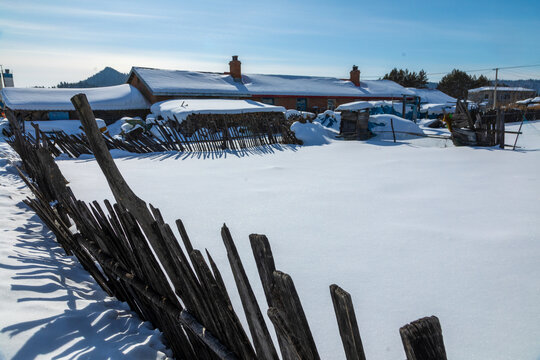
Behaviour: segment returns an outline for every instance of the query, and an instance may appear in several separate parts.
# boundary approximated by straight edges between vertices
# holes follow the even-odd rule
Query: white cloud
[[[3,10],[11,10],[21,12],[46,13],[58,15],[67,15],[87,17],[96,16],[104,16],[118,18],[147,18],[160,19],[168,18],[168,16],[145,13],[140,13],[117,11],[97,10],[79,7],[74,7],[46,5],[24,2],[16,2],[18,3],[6,4],[2,4]]]

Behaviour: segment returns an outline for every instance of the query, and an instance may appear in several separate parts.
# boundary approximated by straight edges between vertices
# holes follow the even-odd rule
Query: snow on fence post
[[[329,286],[340,334],[347,360],[366,360],[357,322],[351,296],[350,294],[338,286],[334,284]]]
[[[400,328],[400,333],[407,358],[407,360],[447,360],[443,339],[441,326],[439,320],[436,316],[430,316],[414,321]]]

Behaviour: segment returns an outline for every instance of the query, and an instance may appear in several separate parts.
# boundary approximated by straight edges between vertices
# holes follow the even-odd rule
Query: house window
[[[261,99],[261,102],[265,104],[272,105],[274,105],[274,98],[266,97],[265,97]]]
[[[485,100],[489,99],[489,94],[486,93],[484,97]]]
[[[305,98],[297,98],[296,103],[296,109],[300,111],[307,111],[307,99]]]
[[[335,99],[328,99],[327,102],[327,109],[329,110],[333,110],[335,109],[335,105],[336,101]]]
[[[48,113],[48,119],[51,120],[69,120],[69,112],[57,111],[52,111]]]

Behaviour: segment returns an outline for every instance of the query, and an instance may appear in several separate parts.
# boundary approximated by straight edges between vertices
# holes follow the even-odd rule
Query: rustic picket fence
[[[227,150],[240,150],[279,144],[302,144],[290,129],[289,123],[282,114],[253,113],[243,114],[191,114],[185,122],[189,126],[184,126],[175,120],[169,120],[165,126],[162,122],[156,122],[153,126],[159,136],[140,131],[126,134],[123,140],[104,133],[103,140],[109,150],[117,149],[135,153],[145,153],[170,151],[193,152],[217,152]],[[29,132],[25,134],[27,140],[35,145],[41,142],[46,143],[49,150],[55,157],[62,153],[74,158],[78,157],[83,154],[92,154],[92,149],[85,134],[68,134],[63,131],[42,131],[37,124],[31,123],[34,129],[34,133]]]
[[[30,142],[23,135],[12,115],[8,115],[14,134],[9,144],[19,153],[25,171],[32,180],[19,173],[36,197],[24,200],[54,233],[67,254],[73,254],[108,294],[126,302],[142,319],[150,321],[163,332],[167,342],[177,359],[280,359],[230,232],[224,224],[221,234],[249,328],[251,341],[232,305],[229,294],[220,271],[207,250],[206,257],[192,245],[181,219],[175,222],[185,250],[180,245],[170,226],[165,223],[159,210],[147,204],[133,193],[116,166],[105,142],[97,127],[94,116],[84,94],[79,94],[72,98],[88,138],[88,143],[106,178],[117,203],[104,202],[106,211],[96,202],[88,204],[76,199],[51,155],[48,142],[44,139],[36,143]],[[282,360],[320,359],[306,316],[292,278],[287,274],[276,269],[269,241],[265,235],[251,234],[249,238],[267,303],[267,314],[274,326]],[[415,321],[401,328],[400,333],[408,360],[447,360],[439,320],[433,316]],[[350,293],[335,285],[330,285],[330,291],[344,350],[347,360],[366,360]],[[73,223],[77,231],[71,231]]]

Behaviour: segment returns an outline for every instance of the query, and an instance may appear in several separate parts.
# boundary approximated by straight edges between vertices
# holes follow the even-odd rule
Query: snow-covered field
[[[168,153],[139,155],[115,153],[118,166],[133,189],[141,198],[160,208],[169,223],[181,217],[196,247],[209,250],[221,269],[237,310],[241,310],[219,231],[224,221],[229,226],[260,303],[265,303],[248,240],[249,233],[265,233],[270,239],[278,268],[290,274],[295,282],[322,358],[341,360],[344,356],[328,289],[329,284],[336,283],[352,294],[367,358],[371,360],[404,359],[404,355],[398,330],[400,326],[423,316],[436,315],[440,319],[449,359],[540,359],[540,227],[537,220],[540,209],[540,122],[525,124],[520,151],[502,151],[497,148],[454,148],[446,140],[416,139],[401,140],[396,143],[375,138],[366,142],[334,141],[330,130],[321,131],[319,124],[298,125],[320,145],[297,147],[277,146],[272,148],[209,154],[188,154]],[[60,160],[59,165],[79,198],[87,201],[113,198],[93,157],[75,160]]]
[[[371,360],[404,359],[398,327],[423,316],[439,316],[449,359],[540,359],[540,265],[540,227],[537,221],[540,210],[540,122],[524,124],[519,151],[502,151],[497,148],[454,148],[448,140],[402,137],[395,145],[387,133],[365,142],[334,141],[335,132],[316,123],[294,125],[311,146],[293,147],[283,146],[234,152],[195,154],[164,153],[138,155],[114,152],[119,168],[138,196],[160,208],[169,223],[181,217],[196,247],[209,249],[222,271],[236,309],[242,313],[219,232],[223,221],[229,226],[261,306],[266,303],[248,241],[249,233],[265,233],[271,240],[277,267],[293,276],[322,359],[344,359],[343,351],[327,286],[335,282],[352,294],[367,358]],[[0,359],[59,358],[95,358],[134,359],[163,358],[168,352],[160,341],[160,334],[136,318],[125,305],[105,295],[72,257],[66,257],[37,217],[20,202],[29,193],[5,159],[13,156],[2,142],[0,165],[0,225],[3,235],[0,239]],[[86,200],[113,198],[102,174],[92,156],[76,160],[59,159],[59,165],[79,199]],[[507,125],[508,129],[516,130],[518,125]],[[424,132],[445,133],[423,128]]]
[[[74,258],[67,256],[55,241],[53,234],[46,229],[38,217],[21,200],[31,194],[8,161],[14,154],[0,136],[0,268],[0,359],[145,359],[165,359],[171,352],[163,347],[160,331],[152,329],[151,324],[142,322],[125,304],[107,296]]]

